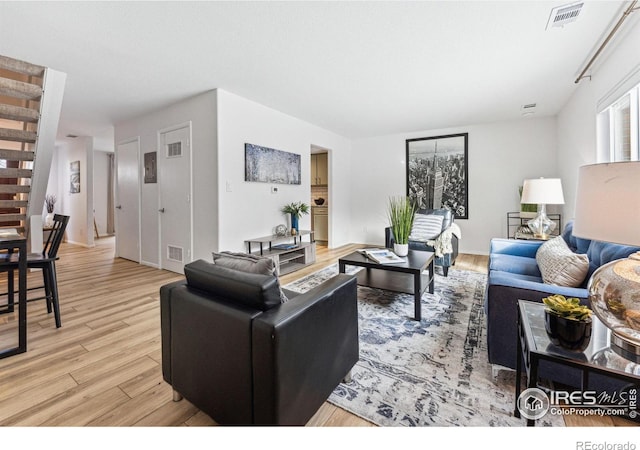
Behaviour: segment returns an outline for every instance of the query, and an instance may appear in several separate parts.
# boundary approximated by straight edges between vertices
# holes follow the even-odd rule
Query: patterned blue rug
[[[483,299],[487,277],[480,273],[450,269],[448,278],[436,273],[435,294],[423,294],[422,319],[419,323],[412,319],[414,309],[413,296],[358,286],[358,305],[360,344],[360,359],[352,371],[352,382],[340,384],[329,398],[329,402],[380,426],[525,426],[527,421],[513,417],[515,381],[515,372],[502,370],[494,379],[487,357]],[[285,288],[299,292],[304,292],[336,274],[339,269],[334,265],[289,284]],[[562,418],[548,415],[537,422],[538,426],[565,426]],[[359,269],[347,266],[353,273]]]

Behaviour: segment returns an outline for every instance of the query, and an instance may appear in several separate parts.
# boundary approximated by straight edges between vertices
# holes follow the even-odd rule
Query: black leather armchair
[[[247,273],[219,266],[200,260],[185,266],[186,279],[163,286],[160,290],[162,342],[162,368],[164,380],[174,388],[174,401],[183,396],[220,424],[251,425],[305,425],[339,383],[348,376],[359,357],[356,278],[340,274],[303,294],[285,291],[289,301],[281,303],[278,281],[275,276]]]
[[[445,278],[448,274],[449,267],[454,265],[459,252],[459,239],[455,234],[451,234],[451,244],[452,252],[435,258],[434,265],[442,267]],[[448,229],[454,223],[454,216],[451,210],[444,208],[438,209],[426,209],[418,210],[417,213],[422,214],[431,214],[443,216],[442,229],[441,233]],[[418,250],[431,252],[435,252],[435,247],[428,245],[424,242],[409,240],[409,250]],[[385,247],[392,248],[395,240],[392,231],[390,227],[385,227]]]

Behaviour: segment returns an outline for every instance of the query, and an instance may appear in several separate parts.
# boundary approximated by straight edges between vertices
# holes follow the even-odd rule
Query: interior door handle
[[[116,208],[117,209],[122,209],[122,206],[121,205],[117,205]]]
[[[164,213],[166,211],[164,210],[166,209],[162,208],[158,210],[160,213]]]

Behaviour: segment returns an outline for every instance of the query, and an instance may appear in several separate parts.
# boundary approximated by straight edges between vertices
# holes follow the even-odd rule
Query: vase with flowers
[[[53,226],[54,214],[54,210],[57,199],[55,195],[46,195],[45,200],[45,205],[47,212],[47,216],[46,214],[44,224],[47,228]]]
[[[309,207],[306,203],[300,202],[293,202],[284,206],[281,211],[286,214],[290,214],[291,220],[291,234],[294,235],[299,231],[298,225],[298,221],[301,215],[309,213]]]

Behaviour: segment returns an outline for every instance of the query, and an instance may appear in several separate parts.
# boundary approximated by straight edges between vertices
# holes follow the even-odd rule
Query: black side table
[[[27,253],[26,238],[21,235],[6,235],[0,237],[0,250],[6,250],[9,254],[17,250],[19,257],[19,261],[18,272],[19,276],[18,289],[18,346],[0,350],[0,359],[26,352],[27,346],[27,314],[26,310],[27,296]],[[11,299],[8,298],[7,310],[1,312],[4,313],[11,313],[15,309]],[[14,283],[11,279],[10,284]],[[12,293],[7,294],[12,296]]]
[[[538,368],[540,361],[545,360],[579,369],[582,375],[581,384],[581,391],[588,390],[590,373],[596,373],[628,382],[640,386],[640,363],[628,360],[619,355],[610,345],[610,331],[594,314],[592,318],[592,336],[588,347],[582,352],[572,352],[555,345],[550,340],[546,332],[544,315],[545,305],[541,303],[518,300],[518,350],[516,370],[515,405],[514,416],[519,418],[518,399],[521,389],[522,360],[526,370],[528,388],[536,388],[538,381]],[[527,426],[534,426],[535,421],[527,418]]]

